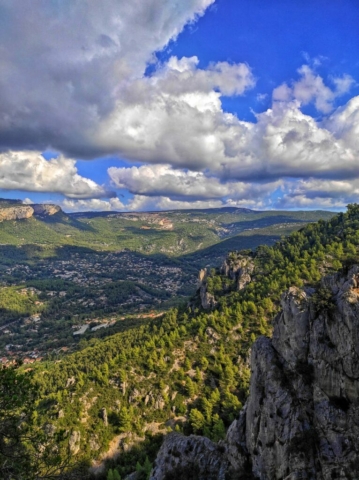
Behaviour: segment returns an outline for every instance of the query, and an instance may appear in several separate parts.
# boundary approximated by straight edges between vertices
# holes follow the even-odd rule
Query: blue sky
[[[0,122],[0,196],[36,202],[49,201],[60,203],[65,210],[134,210],[217,207],[228,205],[258,209],[342,209],[359,198],[359,57],[359,4],[353,0],[303,0],[296,2],[281,0],[165,0],[135,1],[125,10],[118,0],[104,0],[101,8],[94,2],[52,2],[47,4],[34,0],[31,10],[24,9],[21,0],[1,1],[0,66],[5,73],[0,81],[0,101],[4,107]]]

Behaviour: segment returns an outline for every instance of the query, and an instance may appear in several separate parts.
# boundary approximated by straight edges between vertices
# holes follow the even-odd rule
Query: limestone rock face
[[[20,203],[13,206],[0,207],[0,222],[7,220],[17,220],[26,219],[32,217],[33,215],[38,216],[50,216],[63,210],[58,205],[50,204],[40,204],[24,205]]]
[[[221,269],[221,273],[226,276],[237,282],[237,289],[242,290],[247,284],[251,282],[251,276],[254,270],[253,260],[251,257],[238,254],[233,257],[233,254],[228,256],[222,265]]]
[[[197,289],[198,288],[197,292],[199,293],[200,300],[202,308],[206,309],[210,309],[214,308],[217,304],[217,302],[215,299],[214,295],[208,292],[207,289],[207,277],[208,273],[206,268],[199,270]]]
[[[214,308],[217,304],[217,302],[215,299],[214,295],[209,293],[207,289],[205,282],[200,288],[199,290],[201,302],[202,307],[205,309],[210,309]]]
[[[34,211],[34,215],[43,216],[50,216],[55,214],[61,211],[61,207],[57,205],[53,204],[33,204],[32,207]]]
[[[200,480],[225,480],[225,475],[227,464],[224,448],[212,442],[208,438],[192,435],[188,437],[173,432],[166,436],[163,444],[160,450],[152,472],[151,471],[150,480],[156,480],[168,478],[179,479],[186,479],[190,473],[196,475],[191,477]]]
[[[318,291],[292,288],[281,297],[282,310],[275,319],[273,339],[261,337],[254,344],[251,355],[251,381],[249,398],[239,417],[230,427],[225,441],[220,443],[221,451],[217,453],[215,444],[201,437],[170,436],[161,449],[152,474],[152,480],[164,480],[167,474],[173,474],[172,478],[177,478],[175,474],[178,465],[183,469],[189,465],[195,465],[198,471],[198,478],[221,478],[237,479],[251,478],[263,480],[291,480],[302,479],[325,480],[355,480],[359,477],[359,267],[354,265],[346,275],[335,274],[324,278]],[[208,466],[213,477],[205,477],[204,471]]]
[[[15,220],[26,219],[32,217],[34,210],[31,206],[21,205],[20,206],[8,207],[4,208],[0,208],[0,222],[4,221],[5,220]]]
[[[72,431],[72,432],[69,439],[69,450],[71,454],[76,455],[80,450],[81,433],[78,431]]]

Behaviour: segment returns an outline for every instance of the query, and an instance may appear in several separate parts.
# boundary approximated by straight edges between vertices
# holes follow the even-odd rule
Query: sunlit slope
[[[4,245],[17,245],[32,244],[54,246],[69,245],[87,247],[99,250],[111,250],[128,249],[148,254],[161,253],[178,256],[202,250],[239,234],[243,236],[241,248],[250,248],[250,237],[257,238],[260,243],[271,243],[279,237],[299,228],[305,223],[331,218],[333,213],[324,211],[302,212],[257,212],[241,209],[212,209],[208,210],[198,210],[154,213],[126,214],[93,213],[68,215],[61,212],[44,218],[34,217],[28,219],[0,222],[0,243]],[[230,241],[227,250],[234,247]],[[227,247],[223,243],[220,249]],[[256,239],[254,246],[258,244]]]

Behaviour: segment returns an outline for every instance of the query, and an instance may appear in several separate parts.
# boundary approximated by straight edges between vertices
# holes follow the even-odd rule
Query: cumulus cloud
[[[114,185],[119,188],[124,188],[137,195],[160,197],[167,197],[172,200],[191,200],[218,199],[229,198],[236,199],[245,198],[248,202],[252,199],[262,197],[277,188],[281,182],[263,183],[255,184],[240,182],[221,182],[217,177],[208,177],[202,172],[196,172],[174,169],[169,165],[146,165],[139,167],[127,167],[120,168],[112,167],[107,170]]]
[[[273,99],[281,101],[297,100],[303,105],[307,105],[313,101],[317,110],[324,113],[328,113],[333,110],[333,104],[335,99],[349,92],[355,82],[351,76],[346,74],[342,77],[333,77],[331,80],[335,87],[334,89],[329,88],[324,82],[322,77],[315,73],[315,71],[307,65],[303,65],[297,72],[302,76],[298,81],[294,81],[290,87],[286,84],[282,84],[273,91]]]
[[[67,212],[74,212],[97,211],[122,211],[126,209],[125,205],[117,198],[112,198],[108,200],[98,199],[91,199],[82,200],[65,199],[61,204],[62,208]]]
[[[265,203],[259,199],[249,199],[235,200],[231,199],[223,200],[219,199],[203,200],[178,200],[163,196],[155,197],[149,197],[141,195],[135,195],[126,207],[128,211],[154,211],[169,210],[192,209],[221,208],[230,206],[240,208],[254,208],[258,209],[264,207]]]
[[[231,128],[240,126],[239,120],[233,115],[223,112],[220,97],[225,93],[242,94],[254,85],[254,79],[249,67],[244,64],[230,64],[223,62],[211,65],[206,70],[197,69],[197,57],[177,59],[173,57],[149,78],[145,77],[129,84],[118,99],[116,109],[101,125],[96,135],[97,144],[105,151],[112,152],[116,151],[128,159],[157,163],[169,163],[194,170],[204,168],[209,161],[216,162],[232,153],[224,151],[226,138],[232,138]]]
[[[95,200],[66,201],[69,209],[120,209],[181,208],[193,201],[208,205],[222,205],[232,201],[238,204],[257,206],[270,202],[270,193],[280,188],[287,188],[282,202],[312,205],[321,198],[323,203],[332,185],[334,192],[343,184],[352,186],[347,191],[332,197],[340,203],[357,195],[359,140],[359,96],[335,110],[336,100],[350,91],[355,81],[348,75],[323,79],[316,71],[322,59],[310,60],[298,70],[299,78],[279,86],[273,91],[273,107],[256,115],[256,122],[241,121],[237,116],[223,111],[222,96],[243,95],[256,84],[250,65],[217,61],[201,69],[198,57],[172,57],[162,64],[156,64],[150,77],[145,75],[146,67],[154,58],[154,54],[176,38],[186,24],[194,21],[216,0],[183,0],[179,2],[160,0],[121,2],[117,0],[64,0],[59,2],[0,0],[0,105],[0,151],[7,152],[0,155],[0,188],[28,191],[59,192],[70,198]],[[91,158],[109,154],[147,164],[140,167],[111,169],[108,173],[115,187],[129,189],[135,196],[127,206],[116,200],[102,200],[111,194],[102,186],[78,174],[74,157]],[[312,103],[325,117],[320,121],[302,113],[301,107]],[[50,147],[64,154],[48,162],[37,152]],[[319,190],[319,180],[328,190]],[[265,100],[264,94],[257,96],[258,102]]]
[[[26,2],[19,0],[0,0],[0,63],[1,67],[0,88],[0,149],[45,149],[49,146],[57,150],[80,156],[94,156],[100,152],[92,140],[92,134],[101,120],[113,110],[122,87],[133,79],[142,77],[147,65],[153,58],[154,52],[163,49],[171,39],[175,39],[186,23],[195,21],[215,0],[182,0],[178,2],[163,0],[133,0],[129,2],[114,0],[68,0],[49,2],[41,0]]]
[[[7,152],[0,155],[0,188],[7,190],[16,190],[32,192],[50,192],[61,193],[68,197],[77,198],[100,197],[107,197],[115,195],[93,181],[78,174],[75,160],[67,158],[61,155],[57,158],[47,161],[39,152]]]
[[[336,111],[321,123],[301,111],[299,102],[282,96],[279,101],[274,101],[272,109],[257,115],[257,123],[240,121],[236,116],[223,112],[219,93],[213,90],[209,92],[193,89],[192,93],[181,90],[175,94],[166,90],[166,80],[170,78],[169,85],[173,84],[172,71],[170,77],[161,76],[161,89],[156,79],[143,79],[136,85],[131,86],[137,93],[131,105],[131,95],[127,95],[127,104],[122,103],[118,110],[103,126],[99,141],[110,150],[119,149],[126,158],[144,162],[170,164],[176,168],[207,172],[207,176],[214,176],[224,181],[229,179],[243,181],[273,180],[288,177],[348,178],[358,175],[357,160],[358,147],[359,101],[354,99],[345,107]],[[143,101],[137,101],[141,93]],[[190,72],[194,69],[191,63]]]
[[[281,208],[343,208],[349,203],[353,203],[358,202],[359,196],[359,178],[352,180],[339,181],[333,180],[325,180],[312,179],[302,180],[295,182],[287,182],[286,187],[287,193],[281,198],[277,204]]]

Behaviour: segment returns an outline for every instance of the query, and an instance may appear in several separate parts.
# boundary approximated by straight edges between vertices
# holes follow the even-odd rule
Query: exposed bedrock
[[[218,445],[202,437],[192,436],[187,438],[178,434],[170,435],[166,438],[157,458],[151,479],[158,480],[186,478],[181,476],[190,466],[194,468],[198,479],[238,479],[285,480],[308,479],[328,480],[337,479],[359,479],[359,266],[353,266],[347,274],[337,274],[325,277],[317,290],[290,288],[281,298],[282,309],[275,319],[272,339],[261,337],[253,345],[251,357],[251,373],[250,395],[238,418],[229,428],[226,439]]]

